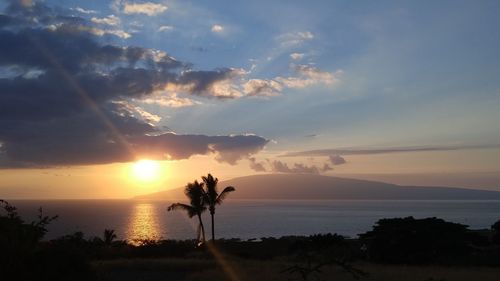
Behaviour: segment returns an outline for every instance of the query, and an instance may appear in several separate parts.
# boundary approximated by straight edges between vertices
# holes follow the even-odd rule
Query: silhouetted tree
[[[368,251],[371,258],[377,261],[400,263],[424,263],[456,260],[467,256],[470,252],[469,244],[474,237],[468,230],[466,225],[456,223],[448,222],[438,218],[415,219],[411,217],[402,218],[382,219],[378,221],[372,230],[360,235],[360,237],[368,246]]]
[[[500,220],[497,220],[491,227],[493,233],[492,238],[492,239],[494,243],[500,243]]]
[[[300,280],[306,281],[311,280],[323,280],[324,274],[322,271],[323,267],[330,266],[337,266],[353,276],[356,280],[368,274],[350,264],[355,260],[350,257],[344,237],[340,235],[327,233],[329,234],[322,234],[312,235],[308,237],[295,237],[290,249],[294,256],[295,264],[280,272],[298,276]]]
[[[52,281],[75,280],[75,281],[82,280],[88,281],[93,280],[95,276],[92,271],[89,263],[85,256],[79,254],[80,252],[66,246],[53,243],[45,243],[41,241],[47,231],[47,227],[57,216],[50,217],[44,215],[40,207],[39,214],[36,221],[29,223],[25,222],[18,214],[16,208],[5,201],[0,200],[0,280],[7,280],[40,281],[48,280]]]
[[[208,205],[211,217],[211,223],[212,241],[215,240],[214,221],[215,210],[215,206],[221,204],[230,191],[231,192],[235,191],[235,188],[231,186],[226,187],[221,193],[218,193],[217,187],[218,179],[213,177],[210,173],[206,177],[202,176],[206,188],[205,192],[206,198],[205,200],[207,205]]]
[[[175,203],[168,207],[167,210],[170,211],[178,209],[185,210],[190,218],[197,216],[199,221],[198,234],[198,242],[200,239],[200,233],[203,244],[205,241],[205,232],[203,223],[201,215],[206,209],[205,198],[206,198],[204,189],[203,188],[204,183],[200,183],[196,180],[192,183],[188,183],[185,188],[185,194],[188,198],[191,204]]]
[[[117,235],[116,235],[114,230],[110,229],[105,229],[104,232],[104,242],[106,245],[110,245],[114,242],[112,241],[117,238]]]

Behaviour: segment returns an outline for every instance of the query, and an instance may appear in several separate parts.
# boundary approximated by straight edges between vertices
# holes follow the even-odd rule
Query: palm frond
[[[202,176],[203,181],[206,183],[210,183],[214,185],[217,185],[218,181],[218,178],[214,178],[210,173],[206,176]]]
[[[205,185],[206,189],[205,194],[206,192],[206,197],[208,205],[214,205],[218,195],[217,188],[218,179],[213,177],[210,173],[206,176],[202,176],[202,179]]]
[[[178,209],[187,211],[188,215],[190,218],[196,215],[197,214],[197,210],[192,206],[186,204],[180,203],[173,203],[175,204],[171,204],[167,209],[167,211],[180,210]]]
[[[219,194],[216,200],[215,199],[216,204],[221,204],[225,197],[231,192],[235,191],[236,189],[232,186],[228,186]]]
[[[186,186],[185,190],[185,194],[188,198],[190,200],[190,204],[193,208],[197,209],[200,213],[206,210],[205,204],[206,202],[206,196],[205,191],[203,188],[204,183],[200,183],[196,180],[192,183],[188,183]]]

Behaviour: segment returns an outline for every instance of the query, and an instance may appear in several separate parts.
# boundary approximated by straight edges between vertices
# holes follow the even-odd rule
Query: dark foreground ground
[[[96,271],[100,280],[111,281],[135,281],[139,280],[146,281],[174,280],[205,281],[245,281],[256,280],[261,281],[300,280],[325,280],[348,281],[356,280],[377,281],[473,281],[477,280],[488,281],[498,281],[500,277],[500,267],[458,266],[441,266],[429,265],[425,266],[391,265],[386,265],[367,263],[356,263],[352,265],[368,274],[357,279],[342,269],[336,266],[324,266],[318,275],[312,276],[307,279],[303,279],[300,275],[282,272],[294,264],[281,260],[268,261],[243,259],[227,257],[223,261],[169,258],[147,259],[123,259],[104,261],[93,261],[92,266]]]

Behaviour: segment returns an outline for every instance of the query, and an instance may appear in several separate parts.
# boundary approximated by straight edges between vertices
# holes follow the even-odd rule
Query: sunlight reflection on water
[[[162,238],[160,232],[159,215],[154,205],[150,203],[141,203],[135,205],[133,212],[130,219],[126,233],[126,239],[132,242],[138,243],[138,242],[146,240],[157,240]]]
[[[469,225],[471,229],[489,228],[498,218],[500,211],[500,201],[449,200],[445,201],[383,201],[315,200],[311,201],[247,200],[229,200],[216,208],[216,238],[238,238],[245,239],[265,237],[279,237],[285,235],[308,235],[329,232],[354,237],[358,234],[370,230],[376,221],[382,218],[413,216],[417,218],[438,217],[450,221]],[[115,229],[119,240],[148,239],[196,239],[197,218],[189,218],[185,212],[179,211],[167,212],[167,208],[173,201],[96,200],[64,200],[42,201],[25,200],[12,202],[18,208],[20,215],[28,221],[37,220],[37,208],[42,205],[47,215],[59,215],[58,219],[50,224],[46,239],[48,240],[79,231],[83,231],[87,237],[97,236],[101,237],[104,229]],[[205,224],[206,235],[210,237],[210,215],[206,211],[202,216]]]

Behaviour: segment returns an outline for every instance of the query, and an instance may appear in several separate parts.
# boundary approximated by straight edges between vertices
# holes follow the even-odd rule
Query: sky
[[[500,190],[500,64],[499,1],[493,1],[84,1],[8,1],[0,2],[0,198],[122,198],[181,186],[209,172],[222,179],[262,173],[306,173],[377,180],[407,185],[452,186]],[[155,171],[153,177],[145,178],[144,172]],[[146,165],[138,165],[138,160],[152,160]]]

